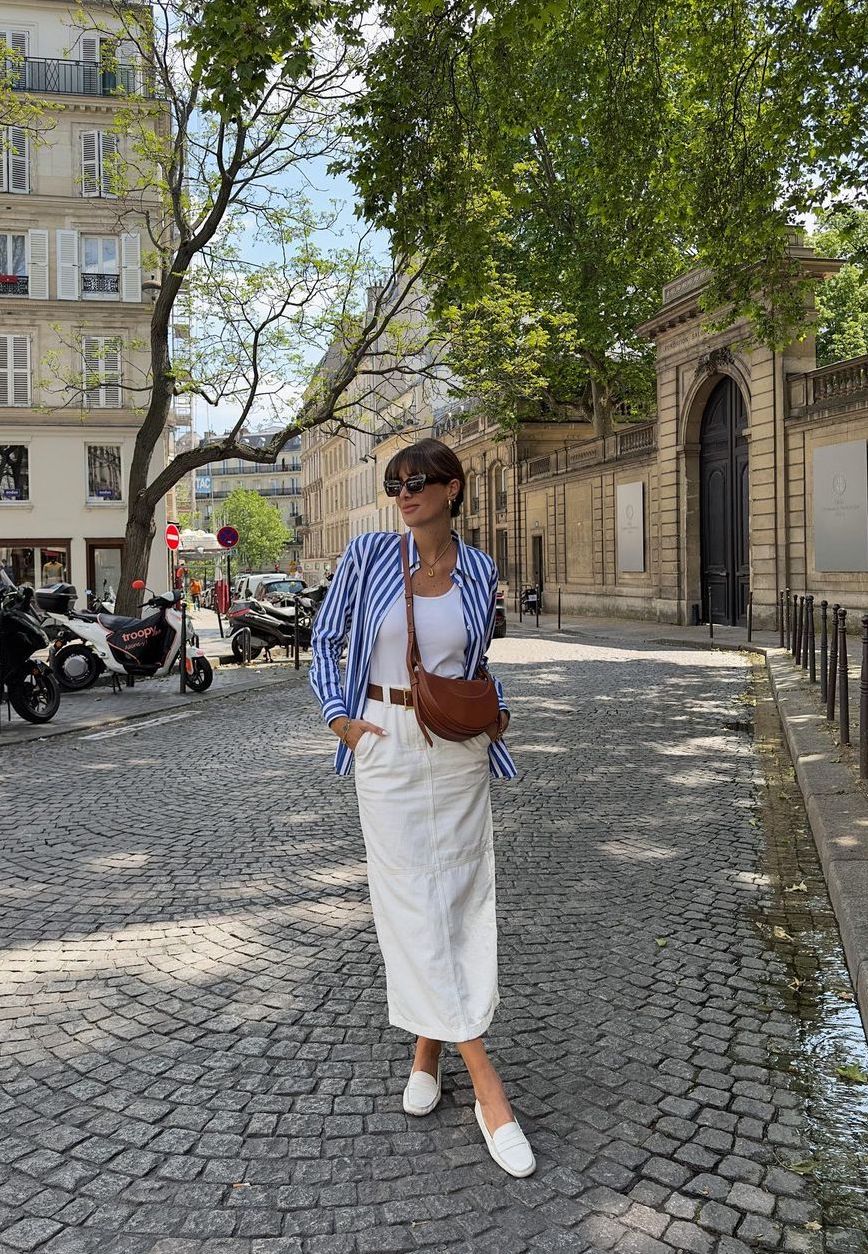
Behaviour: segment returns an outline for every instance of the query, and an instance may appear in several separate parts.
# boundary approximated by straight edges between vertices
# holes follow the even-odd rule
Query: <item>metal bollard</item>
[[[539,628],[539,620],[541,596],[541,588],[538,584],[536,588],[535,615],[536,613],[536,627]]]
[[[558,592],[558,631],[560,632],[562,628],[562,591],[559,585]]]
[[[185,694],[186,690],[186,663],[187,629],[186,604],[182,598],[181,603],[181,641],[179,655],[179,661],[180,679],[179,690],[181,694]]]
[[[795,620],[793,646],[793,658],[797,666],[800,662],[801,648],[801,644],[803,629],[804,597],[800,595],[796,595],[794,599],[795,603]]]
[[[791,612],[790,589],[786,587],[785,596],[785,616],[786,638],[786,647],[789,651],[791,647]]]
[[[832,635],[829,660],[826,716],[829,721],[833,721],[835,716],[835,705],[838,661],[838,612],[840,607],[836,602],[832,607]]]
[[[753,613],[753,593],[751,589],[748,594],[747,617],[747,639],[750,644],[752,637]]]
[[[827,621],[828,611],[828,602],[824,598],[821,602],[821,643],[820,666],[820,692],[821,700],[824,704],[827,699],[828,657],[828,625]]]
[[[807,662],[809,673],[809,679],[811,683],[816,683],[816,655],[814,609],[814,598],[812,594],[807,597],[808,608],[807,612],[808,616]]]
[[[250,629],[246,627],[242,627],[237,634],[240,638],[241,642],[241,659],[242,665],[248,665],[251,660],[251,647],[252,635]]]
[[[809,611],[812,612],[813,597],[806,593],[804,600],[803,611],[802,643],[800,663],[803,670],[808,670],[809,634]]]
[[[839,717],[840,739],[841,744],[850,745],[849,724],[849,699],[848,666],[846,632],[847,609],[841,608],[839,612],[840,625],[838,646],[839,658]]]
[[[863,615],[862,620],[862,654],[860,684],[860,778],[868,778],[868,615]]]
[[[296,671],[300,669],[300,646],[299,627],[300,603],[298,595],[294,599],[295,616],[294,621],[294,636],[293,645],[294,667]]]
[[[784,619],[785,615],[784,606],[784,591],[780,590],[778,600],[778,617],[779,639],[779,647],[784,648],[784,636],[785,628]]]

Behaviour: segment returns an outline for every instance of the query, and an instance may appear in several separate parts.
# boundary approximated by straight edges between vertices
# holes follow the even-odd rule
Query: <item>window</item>
[[[29,166],[29,142],[26,131],[22,127],[10,126],[4,127],[0,126],[0,192],[30,193]]]
[[[4,69],[8,85],[13,88],[24,88],[27,84],[27,69],[25,61],[29,51],[29,32],[7,28],[0,30],[0,39],[11,51],[11,55],[7,55],[4,59],[5,63]]]
[[[83,197],[100,197],[115,198],[117,194],[116,188],[118,172],[119,144],[118,136],[106,131],[86,131],[81,134],[81,187]]]
[[[83,380],[84,402],[86,408],[121,408],[121,340],[116,337],[101,337],[85,336],[83,342]]]
[[[28,295],[26,260],[26,236],[23,234],[0,233],[0,295]]]
[[[120,287],[119,249],[117,237],[109,236],[81,235],[81,290],[83,296],[93,296],[118,295]]]
[[[507,509],[508,497],[508,472],[506,467],[499,467],[496,473],[495,479],[496,489],[496,501],[495,506],[497,511],[503,511]]]
[[[118,501],[122,500],[121,481],[121,450],[119,445],[87,445],[88,501]]]
[[[30,338],[25,335],[0,335],[0,406],[26,406],[30,404]]]
[[[0,501],[29,501],[29,451],[27,445],[0,446]]]
[[[501,581],[508,581],[508,534],[506,530],[498,530],[496,533],[496,562],[498,577]]]

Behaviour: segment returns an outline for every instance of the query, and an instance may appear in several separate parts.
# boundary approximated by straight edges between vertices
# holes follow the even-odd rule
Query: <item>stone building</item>
[[[236,458],[208,464],[200,468],[195,477],[196,511],[199,523],[206,531],[216,531],[224,522],[222,510],[226,500],[236,488],[242,488],[257,492],[278,509],[289,532],[289,540],[277,564],[281,570],[295,570],[300,563],[302,553],[300,530],[302,506],[301,479],[301,436],[292,436],[286,443],[274,463],[260,463]],[[276,433],[277,428],[254,433],[242,432],[244,441],[254,447],[264,447]],[[203,439],[213,438],[210,431]]]
[[[39,143],[21,126],[1,125],[0,159],[0,559],[16,580],[44,584],[63,579],[76,583],[82,604],[85,589],[116,590],[126,523],[129,468],[140,418],[135,410],[147,381],[150,313],[156,285],[146,263],[144,214],[161,215],[156,191],[137,189],[133,198],[119,195],[113,164],[129,155],[127,139],[113,132],[118,110],[132,108],[128,92],[149,96],[153,89],[146,70],[122,44],[113,46],[107,63],[105,41],[96,31],[76,24],[75,6],[63,0],[0,0],[0,38],[16,53],[8,68],[12,88],[45,109]],[[167,579],[164,502],[156,510],[156,536],[147,581],[161,588]],[[94,28],[111,23],[105,6],[94,0],[87,6]],[[147,101],[156,129],[167,125],[167,111],[152,99]],[[155,471],[167,454],[167,441],[154,457]]]

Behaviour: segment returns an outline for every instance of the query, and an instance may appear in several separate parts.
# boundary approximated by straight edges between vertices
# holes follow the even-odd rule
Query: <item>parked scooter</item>
[[[283,607],[252,599],[234,602],[229,608],[227,618],[230,626],[231,648],[236,661],[242,662],[244,653],[243,637],[238,634],[244,628],[249,628],[251,635],[250,658],[257,658],[264,649],[268,658],[271,648],[283,647],[289,650],[294,647],[296,626],[296,607],[298,607],[298,624],[299,648],[307,650],[311,643],[311,627],[314,610],[307,596],[298,596],[292,605]]]
[[[17,587],[4,571],[0,570],[0,702],[5,695],[16,712],[27,721],[39,724],[49,722],[58,711],[61,693],[57,680],[46,663],[33,658],[31,654],[48,646],[48,639],[33,608],[34,590],[28,585]]]
[[[104,665],[92,647],[70,623],[49,617],[42,623],[51,643],[48,661],[63,690],[70,691],[80,691],[90,688],[105,669]],[[113,603],[96,599],[89,590],[87,594],[89,609],[80,616],[87,621],[96,621],[98,614],[112,614],[114,609]]]
[[[36,601],[44,611],[60,621],[69,633],[80,638],[81,643],[71,642],[61,647],[53,658],[65,687],[88,688],[104,668],[115,677],[121,675],[157,679],[169,673],[180,651],[182,637],[181,590],[152,596],[144,604],[155,609],[155,613],[142,618],[125,617],[99,612],[77,612],[72,607],[77,595],[76,589],[69,584],[59,584],[36,592]],[[212,666],[202,651],[189,640],[189,622],[186,648],[186,685],[197,692],[203,692],[211,685],[213,678]],[[146,591],[143,581],[135,581],[133,588]]]

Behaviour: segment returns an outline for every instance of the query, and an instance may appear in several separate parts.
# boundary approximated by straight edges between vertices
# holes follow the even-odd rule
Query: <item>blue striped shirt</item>
[[[401,536],[394,532],[372,532],[349,541],[316,619],[313,634],[310,682],[327,724],[337,717],[362,718],[366,701],[371,659],[378,631],[390,606],[404,592],[400,550]],[[451,577],[460,590],[467,637],[464,676],[470,679],[486,661],[485,652],[493,635],[497,571],[490,556],[465,544],[455,532],[459,555]],[[489,746],[490,774],[500,778],[515,778],[517,771],[503,740]],[[349,775],[353,760],[353,752],[341,740],[334,758],[338,775]],[[409,537],[411,574],[420,567],[419,557],[412,531]],[[501,683],[493,676],[501,709],[507,710]],[[347,647],[346,673],[341,683],[340,660]]]

